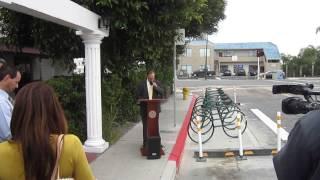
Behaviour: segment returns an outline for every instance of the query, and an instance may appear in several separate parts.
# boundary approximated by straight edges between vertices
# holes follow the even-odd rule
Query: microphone
[[[313,89],[313,84],[308,84],[304,85],[273,85],[272,92],[274,94],[288,93],[300,95],[306,95],[310,93],[311,93],[311,89]]]
[[[282,111],[286,114],[305,114],[309,112],[309,111],[316,110],[320,109],[320,105],[317,103],[311,103],[303,100],[302,98],[298,97],[290,97],[283,100],[282,101]]]
[[[153,85],[153,81],[149,81],[150,85],[152,86]]]

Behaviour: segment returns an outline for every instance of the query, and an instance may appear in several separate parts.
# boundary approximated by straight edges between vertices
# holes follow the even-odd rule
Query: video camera
[[[316,110],[320,109],[320,101],[318,101],[316,97],[320,95],[320,91],[313,91],[314,85],[312,84],[307,84],[305,85],[273,85],[273,89],[272,90],[273,94],[277,94],[286,93],[298,95],[303,95],[305,100],[304,100],[300,97],[289,97],[283,100],[282,101],[282,111],[287,114],[304,114],[310,112],[308,111]]]

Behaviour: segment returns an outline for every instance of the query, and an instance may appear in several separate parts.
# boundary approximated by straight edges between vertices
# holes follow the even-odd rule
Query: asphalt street
[[[320,90],[320,78],[293,78],[295,79],[277,80],[225,80],[227,79],[219,80],[211,80],[213,79],[206,80],[202,79],[192,80],[178,80],[176,83],[177,88],[189,87],[192,92],[197,94],[201,93],[205,87],[219,87],[223,88],[226,93],[233,97],[234,89],[235,86],[237,97],[237,101],[241,103],[241,108],[248,116],[252,115],[251,109],[258,109],[265,114],[271,119],[275,121],[277,112],[281,110],[281,103],[283,99],[293,96],[297,96],[298,95],[286,94],[272,94],[272,85],[295,84],[301,84],[310,83],[314,84],[314,90]],[[304,114],[293,115],[289,115],[282,113],[283,119],[283,128],[288,132],[290,132],[296,122]]]

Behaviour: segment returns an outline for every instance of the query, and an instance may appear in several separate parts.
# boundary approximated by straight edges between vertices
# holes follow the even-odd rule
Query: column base
[[[83,147],[84,147],[85,152],[92,153],[103,153],[107,148],[108,150],[109,144],[109,142],[105,142],[102,138],[101,140],[86,140]]]

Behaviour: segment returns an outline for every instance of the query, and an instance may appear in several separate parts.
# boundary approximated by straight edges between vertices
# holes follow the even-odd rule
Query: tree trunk
[[[302,77],[302,67],[304,66],[300,65],[299,70],[299,77]]]

